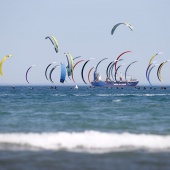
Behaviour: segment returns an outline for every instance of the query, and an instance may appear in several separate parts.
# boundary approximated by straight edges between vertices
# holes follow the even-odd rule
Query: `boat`
[[[101,76],[98,72],[96,76],[97,78],[97,80],[94,76],[94,79],[91,83],[92,86],[96,86],[111,87],[133,87],[138,86],[136,85],[140,82],[136,79],[131,77],[130,80],[123,80],[122,76],[121,78],[120,76],[120,80],[118,80],[114,81],[108,78],[106,78],[106,81],[102,81]]]
[[[129,81],[116,81],[118,82],[112,81],[92,81],[91,84],[92,86],[96,86],[111,87],[129,87],[134,86],[132,87],[138,86],[136,85],[140,82],[136,79],[133,79]]]
[[[74,88],[74,89],[78,89],[78,88],[77,84]]]

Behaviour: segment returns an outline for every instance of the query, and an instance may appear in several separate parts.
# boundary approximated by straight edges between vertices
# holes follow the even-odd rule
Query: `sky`
[[[149,61],[152,56],[159,52],[163,52],[163,55],[157,55],[153,61],[157,61],[157,65],[151,72],[150,78],[153,85],[157,85],[170,84],[170,62],[166,63],[162,69],[161,73],[163,81],[161,83],[157,78],[157,69],[160,63],[170,59],[170,24],[169,20],[170,12],[169,8],[170,4],[169,0],[118,0],[88,0],[84,1],[80,0],[25,0],[27,1],[17,0],[13,1],[9,0],[0,0],[0,59],[9,54],[14,55],[4,62],[3,67],[4,77],[0,76],[0,85],[8,84],[10,85],[27,84],[25,77],[27,69],[32,65],[36,65],[36,67],[32,67],[28,76],[30,84],[40,84],[51,85],[51,82],[46,80],[44,72],[48,64],[55,61],[57,64],[64,63],[67,65],[67,60],[64,53],[69,52],[73,57],[82,56],[77,60],[87,60],[94,57],[96,59],[89,61],[84,70],[84,77],[88,83],[87,75],[90,68],[96,65],[102,58],[108,58],[99,65],[98,70],[101,74],[103,81],[106,77],[106,69],[108,64],[119,56],[124,51],[130,50],[131,52],[121,57],[125,59],[119,63],[124,64],[119,71],[124,73],[127,65],[134,61],[138,61],[129,68],[128,75],[139,80],[139,84],[149,84],[145,76],[145,72]],[[82,62],[74,69],[74,78],[77,84],[83,84],[81,76],[81,70],[84,62]],[[44,37],[54,35],[58,41],[59,45],[59,52],[56,53],[50,41]],[[121,22],[129,22],[134,28],[133,32],[123,24],[118,27],[112,36],[111,33],[113,26]],[[59,83],[60,73],[59,66],[53,73],[53,80],[57,86],[62,84]],[[64,85],[75,83],[67,77]]]

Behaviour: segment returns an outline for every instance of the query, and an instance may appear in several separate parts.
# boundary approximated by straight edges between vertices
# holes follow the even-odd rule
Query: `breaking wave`
[[[67,132],[45,133],[0,133],[0,149],[17,150],[21,149],[24,150],[53,150],[57,151],[59,150],[74,151],[94,153],[101,153],[119,151],[125,151],[143,149],[147,151],[165,151],[170,152],[170,135],[165,136],[161,135],[145,134],[118,133],[110,133],[95,131],[87,131],[83,132]]]

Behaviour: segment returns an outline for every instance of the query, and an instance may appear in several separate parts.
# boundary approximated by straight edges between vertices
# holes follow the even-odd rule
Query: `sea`
[[[71,86],[11,86],[0,86],[0,170],[99,170],[170,170],[170,86],[162,87],[157,86],[153,88],[147,86],[143,86],[124,88],[105,88],[101,87],[79,86],[78,90]]]

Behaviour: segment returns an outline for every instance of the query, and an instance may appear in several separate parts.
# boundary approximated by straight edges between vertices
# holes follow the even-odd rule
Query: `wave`
[[[96,94],[96,96],[104,97],[113,96],[115,95],[109,94]]]
[[[60,97],[64,96],[68,96],[65,94],[54,94],[51,96],[62,96]]]
[[[142,94],[138,93],[140,94],[134,93],[131,93],[127,94],[97,94],[97,96],[102,96],[100,97],[105,96],[103,97],[107,96],[105,97],[110,96],[123,97],[121,96],[125,97],[128,96],[132,96],[137,97],[135,96],[139,97],[143,97],[147,96],[145,97],[159,96],[169,96],[170,94]]]
[[[79,97],[90,96],[90,94],[73,94],[74,96]]]
[[[145,96],[169,96],[170,94],[145,94]]]
[[[118,99],[116,100],[112,100],[112,102],[121,102],[123,100]]]
[[[170,135],[165,136],[161,135],[145,134],[118,133],[110,133],[95,131],[87,131],[83,132],[67,132],[45,133],[0,133],[0,150],[6,149],[11,150],[9,149],[19,150],[17,149],[28,150],[53,150],[57,151],[59,150],[74,151],[94,153],[100,153],[120,151],[125,151],[143,149],[147,151],[163,151],[170,152]]]

